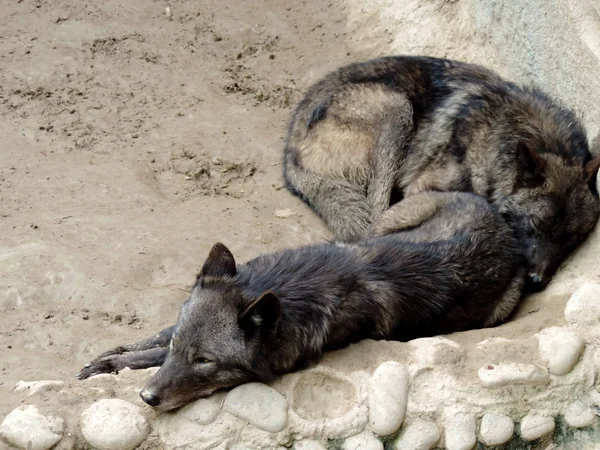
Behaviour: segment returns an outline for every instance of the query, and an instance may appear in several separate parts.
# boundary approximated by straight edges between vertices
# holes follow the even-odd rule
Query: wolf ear
[[[224,277],[232,277],[236,275],[236,265],[234,257],[227,247],[221,243],[216,243],[211,249],[198,277],[198,278],[209,277],[221,278]]]
[[[598,172],[600,168],[600,154],[592,159],[585,165],[584,170],[584,174],[586,181],[594,193],[596,190],[596,179]]]
[[[272,291],[267,291],[261,295],[250,303],[239,315],[238,322],[241,328],[248,332],[261,328],[266,331],[274,331],[279,321],[281,313],[281,304],[279,299]]]
[[[522,140],[517,143],[516,156],[518,167],[518,181],[521,186],[528,187],[534,187],[543,183],[545,179],[546,168],[547,164],[546,162],[529,144]]]

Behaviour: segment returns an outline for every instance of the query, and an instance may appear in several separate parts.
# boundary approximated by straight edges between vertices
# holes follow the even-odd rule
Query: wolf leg
[[[119,346],[103,353],[84,367],[77,376],[81,380],[100,373],[105,373],[116,372],[126,367],[133,369],[138,369],[150,367],[161,366],[168,351],[168,347],[176,326],[171,326],[148,338],[137,342],[133,344]]]
[[[316,173],[302,167],[293,159],[293,150],[286,149],[286,157],[284,163],[284,176],[289,191],[309,205],[318,216],[322,219],[338,240],[345,241],[354,241],[362,238],[371,222],[371,209],[368,202],[364,185],[344,178],[330,177]]]
[[[95,375],[110,373],[116,373],[125,368],[129,368],[133,370],[161,366],[164,362],[169,351],[169,347],[159,347],[149,349],[120,354],[115,354],[95,359],[84,367],[77,375],[78,379],[82,380]]]
[[[389,208],[393,189],[401,177],[402,166],[406,158],[406,154],[412,128],[412,109],[408,100],[403,103],[390,106],[381,123],[381,127],[374,151],[367,193],[367,197],[371,210],[371,221],[375,222],[382,213]]]

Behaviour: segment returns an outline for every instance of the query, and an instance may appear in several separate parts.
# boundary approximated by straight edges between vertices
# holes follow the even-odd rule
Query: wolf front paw
[[[110,356],[100,357],[94,360],[88,364],[82,369],[79,372],[76,376],[79,380],[83,380],[96,375],[103,374],[108,374],[113,373],[117,374],[119,370],[115,364],[114,355],[108,355]]]

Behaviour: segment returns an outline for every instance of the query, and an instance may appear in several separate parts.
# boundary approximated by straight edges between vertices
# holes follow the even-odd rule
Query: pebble
[[[384,446],[382,442],[378,439],[370,432],[365,432],[351,437],[350,437],[342,444],[342,450],[384,450]]]
[[[539,385],[549,383],[549,374],[547,369],[537,365],[529,364],[508,363],[506,364],[487,364],[480,368],[478,372],[479,377],[484,387],[500,387],[508,385],[526,384],[527,385]]]
[[[591,426],[595,420],[595,416],[594,412],[581,401],[575,401],[568,406],[564,414],[564,418],[566,423],[570,426],[576,428],[585,428]]]
[[[521,422],[520,429],[521,436],[524,441],[533,441],[551,433],[555,427],[555,422],[553,418],[548,416],[543,416],[531,414],[524,417]]]
[[[429,450],[433,448],[440,439],[440,433],[437,424],[432,421],[418,419],[408,425],[402,432],[399,438],[394,445],[394,450]]]
[[[191,421],[203,425],[207,425],[211,423],[216,419],[220,412],[224,396],[223,394],[218,393],[212,395],[209,397],[200,399],[189,404],[180,409],[179,414]]]
[[[278,210],[274,211],[274,216],[278,218],[284,219],[299,215],[295,212],[295,211],[289,208]]]
[[[8,414],[0,426],[0,435],[9,443],[14,446],[21,449],[36,450],[45,450],[49,449],[58,443],[62,438],[65,426],[62,418],[54,416],[43,416],[35,405],[22,405]]]
[[[20,381],[15,385],[14,392],[23,392],[28,391],[28,396],[30,396],[39,393],[43,393],[60,387],[64,385],[64,381],[52,380],[43,380],[39,381]]]
[[[409,384],[409,376],[407,367],[395,361],[388,361],[381,364],[375,371],[371,379],[368,395],[369,405],[369,420],[373,431],[381,436],[386,436],[395,432],[399,429],[403,422],[407,404]]]
[[[138,446],[148,435],[150,428],[147,420],[138,407],[126,401],[119,399],[103,399],[96,402],[83,411],[81,418],[81,427],[83,436],[89,444],[101,450],[129,450]]]
[[[449,408],[445,413],[445,448],[448,450],[470,450],[475,446],[477,441],[476,432],[477,427],[474,415],[454,408]]]
[[[285,426],[287,422],[287,416],[288,402],[281,394],[274,389],[262,383],[248,383],[237,387],[231,390],[227,395],[224,402],[223,407],[226,411],[262,430],[274,433],[281,431]]]
[[[548,363],[549,372],[556,375],[563,375],[570,372],[582,354],[585,344],[583,340],[572,331],[566,328],[560,327],[553,327],[542,330],[538,335],[540,358]]]
[[[596,325],[600,320],[600,284],[586,283],[574,292],[567,303],[565,310],[565,318],[568,323],[574,325]]]
[[[320,442],[314,440],[310,440],[306,439],[308,440],[297,441],[294,445],[294,450],[326,450],[326,447],[321,444]]]
[[[487,446],[496,446],[504,444],[512,439],[514,432],[514,424],[512,419],[504,415],[490,414],[485,414],[482,419],[480,426],[480,441]]]

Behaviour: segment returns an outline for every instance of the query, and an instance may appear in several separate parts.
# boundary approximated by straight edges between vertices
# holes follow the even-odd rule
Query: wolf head
[[[280,314],[280,300],[271,292],[266,292],[255,298],[247,298],[236,283],[236,265],[233,255],[223,244],[217,243],[213,247],[198,277],[189,299],[182,307],[166,360],[159,370],[149,381],[140,394],[144,401],[159,410],[165,411],[180,407],[194,400],[208,396],[219,389],[228,388],[255,380],[265,381],[270,376],[268,354],[265,349],[272,341],[278,325]]]
[[[600,165],[600,156],[583,163],[577,162],[558,154],[538,150],[534,143],[521,140],[516,147],[517,178],[512,194],[506,197],[500,206],[500,211],[514,226],[517,235],[523,245],[528,263],[528,284],[531,291],[539,291],[545,287],[564,258],[580,244],[594,228],[600,215],[598,195],[595,185],[597,172]]]

